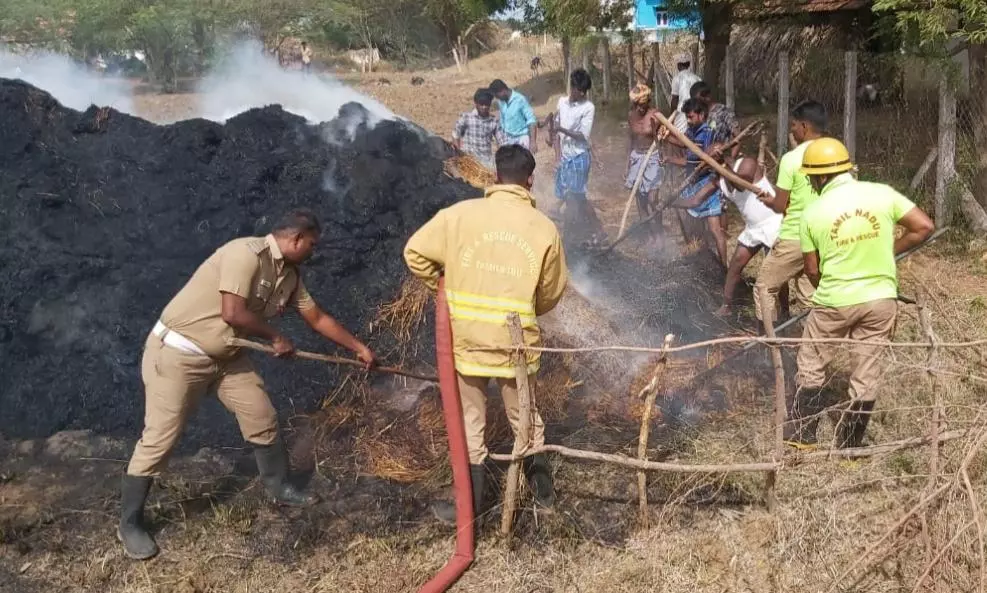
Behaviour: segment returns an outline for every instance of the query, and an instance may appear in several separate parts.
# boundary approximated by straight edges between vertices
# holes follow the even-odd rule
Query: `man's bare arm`
[[[935,227],[933,222],[924,211],[917,207],[913,207],[897,222],[907,229],[905,233],[894,242],[894,253],[897,255],[921,243],[934,231]]]
[[[307,325],[322,336],[355,353],[360,360],[369,367],[374,364],[376,358],[373,352],[334,318],[322,310],[317,304],[304,309],[300,309],[299,313]]]
[[[819,268],[819,255],[817,251],[810,252],[804,253],[803,252],[804,272],[814,287],[818,288],[821,276]]]
[[[248,309],[245,299],[241,296],[226,292],[222,292],[221,311],[221,316],[224,322],[248,335],[264,338],[272,342],[276,356],[290,355],[294,350],[294,345],[275,328],[269,324],[261,317]]]

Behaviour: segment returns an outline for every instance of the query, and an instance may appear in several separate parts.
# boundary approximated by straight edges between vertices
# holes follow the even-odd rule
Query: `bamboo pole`
[[[704,162],[718,174],[722,177],[726,177],[733,185],[761,196],[765,191],[746,181],[716,161],[715,159],[704,152],[683,133],[676,128],[665,116],[659,112],[655,114],[659,120],[671,135],[675,136],[684,146],[695,154]]]
[[[511,534],[515,512],[517,508],[519,485],[521,477],[521,457],[531,446],[531,415],[532,405],[522,327],[518,313],[513,312],[508,315],[508,326],[515,349],[515,376],[517,385],[519,412],[519,431],[515,437],[514,450],[505,485],[504,506],[501,521],[501,534],[507,537]]]
[[[775,400],[774,412],[775,434],[774,459],[779,460],[784,456],[784,425],[787,414],[785,392],[785,372],[780,347],[776,345],[771,347],[771,355],[775,376]],[[765,488],[765,501],[769,511],[773,513],[777,510],[777,496],[776,489],[777,471],[769,471],[766,477]],[[763,320],[765,331],[768,338],[776,338],[775,333],[772,314],[766,313]],[[766,288],[762,288],[761,298],[764,303],[771,302]]]
[[[355,360],[304,351],[297,351],[292,355],[297,358],[355,367],[365,368],[365,363]],[[370,367],[370,371],[407,377],[432,382],[438,382],[438,378],[434,376],[419,374],[395,367],[381,366]],[[226,341],[229,345],[272,354],[276,351],[272,347],[240,338],[231,338]]]
[[[647,451],[652,413],[657,395],[660,390],[662,381],[667,365],[667,356],[663,353],[659,357],[651,380],[641,394],[645,394],[645,405],[642,415],[638,448],[638,458],[643,461],[647,461]],[[647,474],[643,471],[638,471],[638,478],[639,508],[641,525],[646,528],[648,524]],[[673,339],[673,334],[667,334],[664,339],[663,348],[668,349]]]
[[[630,209],[641,183],[651,157],[658,145],[658,140],[654,140],[651,144],[647,152],[644,160],[640,166],[634,183],[624,209],[618,233],[618,236],[622,235],[625,228]]]

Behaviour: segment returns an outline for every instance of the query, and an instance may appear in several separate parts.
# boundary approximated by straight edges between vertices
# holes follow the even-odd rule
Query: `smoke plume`
[[[83,112],[91,105],[108,106],[127,113],[133,113],[133,104],[129,86],[126,81],[103,76],[87,69],[63,55],[42,51],[25,54],[12,53],[0,46],[0,78],[19,79],[48,92],[64,105]]]
[[[285,110],[305,118],[314,123],[332,120],[338,115],[342,106],[350,102],[361,103],[371,115],[370,126],[380,120],[395,118],[394,114],[381,103],[356,91],[329,75],[284,70],[259,44],[246,42],[235,45],[220,63],[200,83],[197,90],[201,95],[198,111],[202,117],[216,121],[223,121],[251,108],[279,103]]]

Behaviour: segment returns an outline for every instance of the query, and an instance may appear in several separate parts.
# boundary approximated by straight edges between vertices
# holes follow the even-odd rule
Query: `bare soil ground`
[[[325,501],[311,511],[281,511],[266,504],[245,450],[203,451],[177,460],[153,492],[149,512],[163,554],[146,564],[127,561],[116,542],[117,484],[131,445],[82,434],[57,435],[48,441],[0,442],[0,590],[13,592],[86,591],[126,592],[413,591],[444,564],[453,549],[454,533],[435,524],[425,507],[442,482],[442,475],[410,485],[369,476],[355,463],[355,433],[343,419],[331,426],[309,484]],[[970,504],[955,496],[930,511],[927,523],[911,522],[848,578],[844,573],[917,500],[930,477],[929,450],[916,448],[849,463],[830,462],[797,466],[780,473],[777,512],[769,514],[762,502],[764,475],[651,474],[647,527],[639,522],[634,472],[595,464],[556,460],[559,509],[552,515],[536,514],[527,503],[519,519],[517,536],[508,542],[496,536],[497,510],[482,530],[475,563],[453,590],[502,592],[787,591],[910,591],[935,550],[943,550],[958,526],[970,527]],[[542,75],[533,79],[528,64],[533,50],[520,49],[481,57],[463,74],[452,69],[420,73],[426,85],[411,86],[411,73],[346,76],[360,89],[436,133],[446,136],[458,113],[469,108],[472,91],[499,76],[532,97],[539,117],[551,110],[562,83],[551,59]],[[771,385],[762,372],[767,354],[761,350],[747,359],[751,377],[727,385],[726,404],[696,425],[660,426],[648,456],[652,459],[725,463],[767,459],[771,450]],[[954,237],[911,258],[899,268],[903,294],[924,296],[930,303],[936,330],[946,342],[979,337],[987,333],[987,284],[982,242]],[[877,444],[924,433],[929,425],[930,386],[925,382],[925,353],[906,352],[894,357],[869,435]],[[627,143],[621,106],[600,118],[595,137],[596,164],[591,179],[592,198],[613,235],[627,196],[622,186]],[[982,372],[981,353],[944,354],[946,366],[961,376],[943,378],[937,388],[946,398],[950,429],[977,425],[983,385],[966,376]],[[970,528],[937,572],[931,590],[974,590],[978,568],[976,534]],[[589,448],[601,444],[633,456],[637,446],[633,428],[599,421],[567,435],[563,445]],[[150,118],[193,112],[194,95],[138,96],[139,109]],[[541,149],[536,190],[542,208],[553,208],[550,151]],[[969,443],[944,445],[937,463],[947,482]],[[914,308],[904,309],[896,339],[920,339]],[[983,490],[985,464],[979,457],[968,469],[976,492]],[[632,240],[624,253],[631,257],[649,256]],[[681,247],[672,241],[663,257],[678,256]],[[821,436],[832,435],[832,422],[824,419]]]

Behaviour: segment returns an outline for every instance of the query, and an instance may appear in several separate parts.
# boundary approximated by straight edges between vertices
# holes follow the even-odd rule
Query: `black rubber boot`
[[[470,464],[470,475],[473,499],[474,524],[478,523],[481,516],[488,510],[487,483],[487,464]],[[434,501],[431,506],[433,513],[439,521],[448,524],[456,524],[456,508],[455,501]]]
[[[144,524],[143,513],[145,503],[153,478],[142,476],[133,476],[125,474],[121,482],[121,514],[117,535],[118,539],[123,545],[125,553],[128,557],[137,560],[145,560],[153,557],[160,551],[153,539],[147,531]]]
[[[554,508],[556,498],[552,473],[552,469],[545,454],[541,453],[525,458],[524,463],[524,472],[536,504],[547,509]]]
[[[820,419],[818,415],[825,407],[824,388],[809,388],[799,387],[796,393],[793,405],[789,415],[789,423],[791,427],[786,432],[785,443],[798,449],[810,449],[817,446],[817,430]]]
[[[318,497],[313,494],[303,493],[287,481],[288,473],[287,453],[282,440],[278,438],[272,445],[255,445],[255,456],[260,477],[267,490],[277,504],[296,507],[303,507],[310,506],[318,502]]]
[[[838,448],[856,448],[861,446],[875,403],[871,401],[853,401],[837,427]]]

